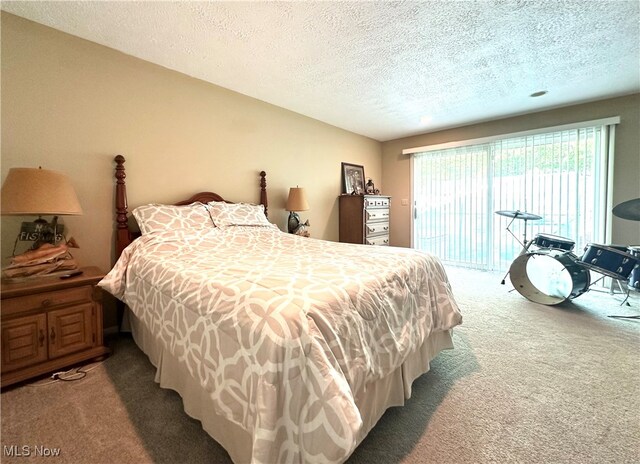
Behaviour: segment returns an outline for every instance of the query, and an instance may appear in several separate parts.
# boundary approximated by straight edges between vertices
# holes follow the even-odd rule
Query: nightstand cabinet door
[[[88,303],[57,310],[53,310],[48,313],[49,349],[49,357],[54,358],[90,348],[94,345],[95,341],[92,321],[93,305]]]
[[[47,344],[46,339],[47,319],[45,314],[37,314],[4,322],[3,321],[1,334],[2,340],[2,358],[1,373],[17,369],[47,360]]]

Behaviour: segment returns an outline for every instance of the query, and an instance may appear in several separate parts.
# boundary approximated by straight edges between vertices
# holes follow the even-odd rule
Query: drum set
[[[588,244],[580,257],[573,253],[575,242],[571,239],[551,234],[539,233],[531,240],[526,239],[526,222],[530,220],[540,220],[540,216],[520,211],[496,211],[496,214],[513,218],[506,229],[523,247],[519,255],[515,258],[501,283],[505,284],[505,278],[509,275],[515,290],[528,299],[534,302],[547,305],[556,305],[568,299],[574,299],[588,291],[590,287],[602,279],[608,277],[619,283],[621,290],[623,282],[627,287],[625,295],[629,296],[629,287],[640,288],[640,246],[631,246]],[[523,242],[519,241],[511,231],[510,226],[517,218],[525,221]],[[602,275],[592,282],[590,270]]]

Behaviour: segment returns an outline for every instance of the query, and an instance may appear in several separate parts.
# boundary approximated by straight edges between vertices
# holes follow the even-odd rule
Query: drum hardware
[[[525,243],[518,256],[519,257],[527,253],[533,241],[532,240],[530,241]],[[506,279],[510,272],[508,270],[501,281],[501,285],[505,285]]]
[[[614,295],[619,294],[624,296],[624,298],[620,304],[621,306],[627,303],[627,306],[631,306],[627,302],[630,295],[630,291],[629,287],[625,284],[623,280],[617,279],[606,275],[602,275],[592,282],[590,290],[597,292],[603,293],[607,293],[610,295]],[[609,290],[599,289],[595,287],[599,282],[603,281],[607,277],[612,279],[610,284]],[[619,291],[615,291],[614,287],[617,284]]]
[[[634,289],[640,290],[640,266],[636,266],[632,271],[629,277],[629,286]],[[640,246],[628,246],[628,252],[635,257],[640,260]]]
[[[623,281],[616,279],[612,279],[612,285],[609,291],[604,290],[592,289],[592,290],[597,292],[608,293],[611,295],[617,294],[613,288],[613,284],[617,284],[620,290],[620,294],[625,295],[620,305],[621,306],[625,305],[631,306],[628,302],[630,295],[630,287],[626,285],[623,285]],[[640,319],[640,315],[608,315],[607,317],[619,319]],[[595,284],[607,277],[603,275],[592,284]]]
[[[612,286],[610,294],[616,293],[613,290],[613,283],[617,283],[620,289],[620,293],[624,294],[625,296],[623,300],[620,305],[621,306],[626,303],[627,306],[631,306],[628,301],[629,297],[630,297],[631,287],[625,284],[626,288],[626,292],[623,286],[623,281],[613,279],[612,282]],[[640,315],[609,315],[608,317],[612,318],[623,319],[640,319]]]
[[[519,210],[514,211],[508,210],[495,211],[496,214],[507,217],[511,217],[512,219],[507,226],[506,229],[522,247],[519,256],[521,256],[527,252],[531,244],[531,241],[527,242],[527,221],[532,220],[541,220],[543,217],[531,213],[523,212]],[[516,219],[524,220],[524,226],[523,241],[521,242],[511,230],[510,227],[515,220]],[[507,277],[509,274],[509,270],[501,280],[501,284],[504,285]]]
[[[612,318],[627,319],[640,319],[640,315],[609,315],[608,317]]]

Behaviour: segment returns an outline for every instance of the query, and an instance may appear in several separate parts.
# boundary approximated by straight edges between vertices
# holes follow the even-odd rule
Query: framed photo
[[[356,165],[343,162],[342,167],[343,193],[350,194],[362,195],[365,193],[364,172],[364,167],[360,165]]]

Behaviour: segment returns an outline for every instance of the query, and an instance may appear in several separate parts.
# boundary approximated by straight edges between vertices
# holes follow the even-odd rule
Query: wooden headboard
[[[115,169],[116,189],[115,203],[116,215],[115,260],[117,260],[121,254],[123,249],[127,246],[140,235],[139,231],[132,229],[129,224],[128,211],[128,204],[125,180],[126,176],[124,164],[126,160],[122,155],[118,155],[114,158],[116,165]],[[178,201],[173,205],[187,205],[196,202],[201,202],[205,204],[211,201],[224,201],[228,203],[232,203],[216,193],[210,192],[199,192],[185,200]],[[268,215],[268,204],[266,188],[266,174],[264,170],[259,173],[260,179],[260,204],[264,205],[265,215]]]

